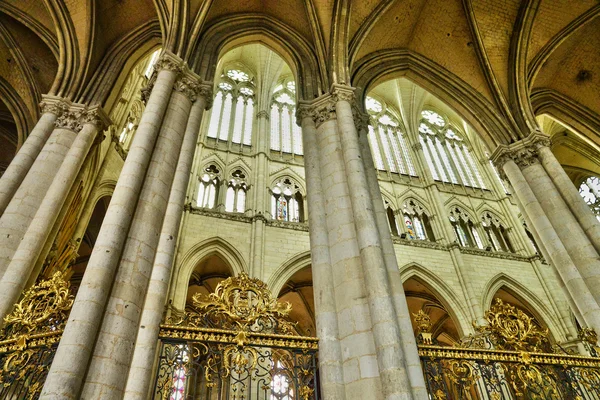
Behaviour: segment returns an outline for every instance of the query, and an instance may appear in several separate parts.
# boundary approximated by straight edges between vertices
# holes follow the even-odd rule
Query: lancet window
[[[538,255],[542,255],[541,251],[536,241],[534,236],[527,225],[525,221],[521,220],[522,224],[525,230],[527,236],[531,244],[535,250]]]
[[[252,144],[252,138],[254,115],[255,90],[253,82],[248,73],[238,69],[229,69],[221,76],[221,80],[217,87],[216,93],[214,97],[213,104],[207,136],[222,141],[230,141],[233,143],[249,146]]]
[[[429,110],[424,110],[421,114],[421,120],[419,126],[419,140],[424,152],[425,158],[435,180],[485,189],[485,185],[475,158],[473,156],[459,130],[449,124],[446,119],[436,112]]]
[[[391,234],[395,236],[398,236],[400,231],[397,222],[393,208],[387,200],[384,200],[384,205],[386,212],[386,214]]]
[[[225,206],[225,211],[241,213],[245,212],[246,196],[248,188],[246,181],[245,182],[246,177],[245,173],[240,169],[236,169],[231,175],[227,188]]]
[[[369,140],[374,161],[376,168],[380,170],[388,170],[391,172],[407,175],[416,176],[416,172],[410,152],[406,135],[403,130],[399,121],[385,104],[371,97],[366,97],[366,108],[370,116],[369,135]]]
[[[271,126],[270,135],[270,146],[271,150],[280,151],[283,153],[289,153],[297,155],[303,155],[301,128],[297,125],[295,116],[296,112],[296,105],[295,98],[296,94],[295,87],[295,82],[291,80],[285,80],[274,89],[273,98],[271,106],[270,121]]]
[[[582,183],[579,188],[579,192],[594,214],[600,221],[600,178],[593,176],[588,178]]]
[[[477,247],[483,250],[484,246],[478,231],[473,221],[465,211],[458,207],[454,207],[450,212],[449,218],[456,236],[458,243],[463,247]]]
[[[494,251],[515,252],[508,236],[507,230],[501,221],[493,214],[489,212],[485,212],[482,216],[482,225],[486,234],[489,244]]]
[[[407,233],[407,238],[411,239],[435,241],[433,232],[430,221],[430,217],[424,207],[417,201],[413,199],[407,199],[403,205],[403,218]]]
[[[300,191],[299,185],[290,178],[284,177],[275,182],[271,189],[271,213],[274,219],[282,221],[297,222],[303,222],[303,197]]]
[[[220,180],[220,170],[213,163],[204,169],[200,178],[197,201],[197,206],[210,209],[215,208],[218,195]]]

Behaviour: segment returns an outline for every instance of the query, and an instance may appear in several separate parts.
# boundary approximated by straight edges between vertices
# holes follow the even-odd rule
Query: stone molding
[[[550,138],[538,130],[534,130],[529,136],[517,142],[507,145],[499,145],[491,156],[491,159],[499,173],[502,179],[507,179],[502,168],[508,161],[513,161],[522,169],[537,163],[539,163],[538,150],[542,147],[550,147]]]
[[[505,252],[489,251],[483,250],[478,248],[474,248],[464,247],[459,246],[460,253],[478,256],[483,256],[502,259],[518,261],[529,262],[529,257],[524,256],[512,253]]]
[[[409,246],[423,248],[427,248],[446,251],[448,250],[447,246],[434,242],[424,240],[408,239],[403,239],[396,236],[392,236],[392,240],[394,244],[406,245]]]
[[[308,232],[309,228],[307,224],[306,223],[298,222],[288,222],[276,220],[267,220],[266,223],[267,226],[275,227],[279,228],[295,230]]]
[[[68,111],[71,103],[67,100],[60,97],[53,96],[47,95],[42,95],[42,100],[39,105],[42,113],[50,113],[54,114],[58,117],[62,115],[63,113]]]

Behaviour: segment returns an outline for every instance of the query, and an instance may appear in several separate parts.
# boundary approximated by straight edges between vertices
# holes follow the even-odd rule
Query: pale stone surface
[[[504,164],[503,168],[524,210],[527,214],[545,247],[569,294],[587,325],[597,330],[600,329],[600,308],[571,258],[544,212],[539,202],[519,168],[514,161],[510,160]]]
[[[102,322],[82,392],[82,398],[122,399],[124,392],[135,341],[152,267],[176,167],[191,106],[191,100],[181,92],[173,91],[148,169],[122,255]]]
[[[191,169],[202,117],[206,103],[205,97],[200,97],[193,105],[190,113],[178,160],[177,166],[162,227],[153,267],[139,326],[125,392],[125,397],[129,399],[146,399],[152,383],[152,368],[157,348],[159,325],[163,316],[175,251]]]
[[[18,299],[28,280],[30,275],[54,224],[58,216],[58,212],[65,200],[99,130],[99,126],[94,123],[86,123],[76,137],[39,207],[31,223],[0,282],[0,319],[4,318],[11,310],[13,305]]]
[[[55,176],[76,136],[75,132],[67,129],[55,129],[52,133],[34,162],[9,204],[0,218],[0,237],[2,237],[2,244],[0,248],[0,277],[3,275],[26,232]],[[53,118],[49,117],[43,122],[48,123]]]
[[[72,309],[60,343],[40,397],[42,399],[78,399],[86,370],[80,366],[88,364],[112,284],[121,252],[123,247],[154,146],[170,97],[177,73],[169,70],[160,70],[144,112],[112,198]]]
[[[54,128],[54,125],[57,118],[57,113],[49,112],[44,112],[10,164],[0,178],[0,215],[2,215],[13,196],[23,181],[32,165],[48,139]]]
[[[342,360],[340,344],[338,337],[338,317],[336,311],[333,280],[328,245],[328,238],[322,185],[321,181],[315,124],[311,116],[307,115],[302,118],[302,129],[305,158],[305,165],[307,188],[310,192],[309,203],[310,242],[313,280],[313,288],[315,295],[315,306],[316,334],[319,339],[319,363],[322,373],[320,382],[323,392],[324,399],[330,400],[337,399],[343,400],[345,396],[343,384],[344,378],[341,364]],[[342,327],[350,324],[342,322]]]

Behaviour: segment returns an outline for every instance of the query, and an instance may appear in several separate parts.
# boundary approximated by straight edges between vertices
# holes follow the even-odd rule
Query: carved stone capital
[[[147,83],[141,90],[141,99],[144,105],[146,105],[151,93],[157,78],[157,74],[156,69],[152,74]]]
[[[199,84],[197,88],[197,95],[198,97],[202,97],[205,99],[206,103],[205,109],[207,110],[211,108],[213,103],[213,86],[212,82],[204,82],[200,84]]]
[[[39,105],[42,113],[51,113],[56,115],[57,117],[61,115],[69,109],[70,103],[66,100],[62,98],[54,96],[43,95],[42,100]]]
[[[173,89],[177,92],[184,94],[191,102],[195,102],[197,98],[197,93],[199,85],[198,81],[186,74],[186,75],[181,76],[175,81]]]
[[[333,84],[330,91],[335,101],[346,101],[354,104],[355,99],[354,88],[350,86],[338,84]]]
[[[268,120],[270,119],[270,115],[268,111],[264,110],[262,110],[257,113],[257,118],[266,118],[264,119]]]
[[[412,147],[415,152],[422,150],[423,148],[421,144],[421,143],[418,142],[414,144],[413,145]]]
[[[324,122],[332,119],[336,118],[336,98],[330,94],[322,95],[310,104],[309,112],[313,119],[317,127]]]
[[[362,132],[368,132],[368,128],[370,120],[370,116],[366,113],[363,113],[359,111],[357,107],[353,107],[353,117],[356,129],[359,134]]]
[[[82,128],[81,120],[85,113],[84,107],[80,105],[73,105],[67,110],[62,113],[57,119],[55,123],[55,127],[59,129],[67,129],[72,131],[77,132]]]
[[[112,122],[109,117],[101,106],[96,106],[88,109],[81,115],[80,120],[80,125],[91,124],[97,126],[99,131],[103,130],[112,124]]]
[[[296,111],[296,122],[298,126],[302,126],[302,120],[307,117],[310,117],[314,119],[313,116],[313,110],[311,105],[306,103],[299,103],[299,104]]]
[[[504,164],[511,160],[515,162],[520,168],[524,168],[539,162],[538,154],[538,150],[543,147],[548,147],[550,144],[550,138],[542,133],[538,130],[531,133],[528,137],[517,142],[507,145],[500,145],[494,152],[491,157],[492,162],[493,162],[502,178],[505,179],[503,168]]]
[[[183,69],[183,62],[180,58],[173,54],[169,52],[163,52],[160,57],[157,61],[154,66],[154,71],[159,72],[162,70],[167,70],[176,72],[180,73]]]

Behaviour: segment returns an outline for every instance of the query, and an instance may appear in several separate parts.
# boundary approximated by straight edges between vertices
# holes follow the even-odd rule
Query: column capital
[[[534,130],[529,136],[517,142],[507,145],[499,145],[493,153],[491,159],[494,164],[503,178],[503,166],[510,160],[514,161],[521,169],[534,164],[539,163],[538,154],[538,150],[543,147],[549,147],[550,143],[550,138],[538,130]]]
[[[346,101],[354,104],[355,98],[355,93],[354,95],[355,88],[344,84],[338,84],[334,83],[331,87],[330,92],[334,98],[336,102],[339,101]]]
[[[39,105],[42,113],[50,113],[54,114],[58,117],[69,109],[71,102],[63,98],[55,96],[47,95],[42,95],[42,100]]]
[[[368,128],[370,121],[370,117],[368,113],[364,113],[360,111],[358,107],[354,103],[353,109],[353,113],[354,123],[359,136],[361,131],[362,132],[368,133]]]
[[[317,127],[325,121],[336,118],[336,100],[332,94],[328,93],[319,97],[311,102],[300,101],[296,114],[298,122],[301,122],[302,118],[307,116],[311,116]]]
[[[198,93],[199,85],[199,80],[195,77],[188,73],[186,73],[177,77],[172,90],[181,93],[187,97],[192,103],[196,101]]]
[[[154,71],[157,73],[162,70],[166,70],[173,71],[179,73],[183,71],[184,67],[184,61],[176,55],[168,51],[163,51],[159,58],[156,62],[154,66]]]
[[[81,129],[82,125],[81,124],[85,111],[85,105],[79,104],[70,104],[68,108],[59,116],[55,122],[55,127],[58,129],[67,129],[72,131],[77,132]]]
[[[270,115],[268,111],[266,110],[262,110],[257,113],[257,118],[263,118],[267,120],[271,119],[270,118]],[[298,108],[296,115],[297,119],[298,118],[298,114],[299,110]],[[298,124],[299,126],[301,125],[299,124]]]
[[[98,127],[98,131],[102,131],[113,123],[108,115],[100,105],[99,105],[88,108],[82,114],[80,118],[80,125],[92,124]]]
[[[197,90],[197,95],[198,97],[202,97],[205,99],[206,103],[205,109],[207,110],[211,108],[213,103],[213,82],[208,81],[204,81],[198,85]]]

